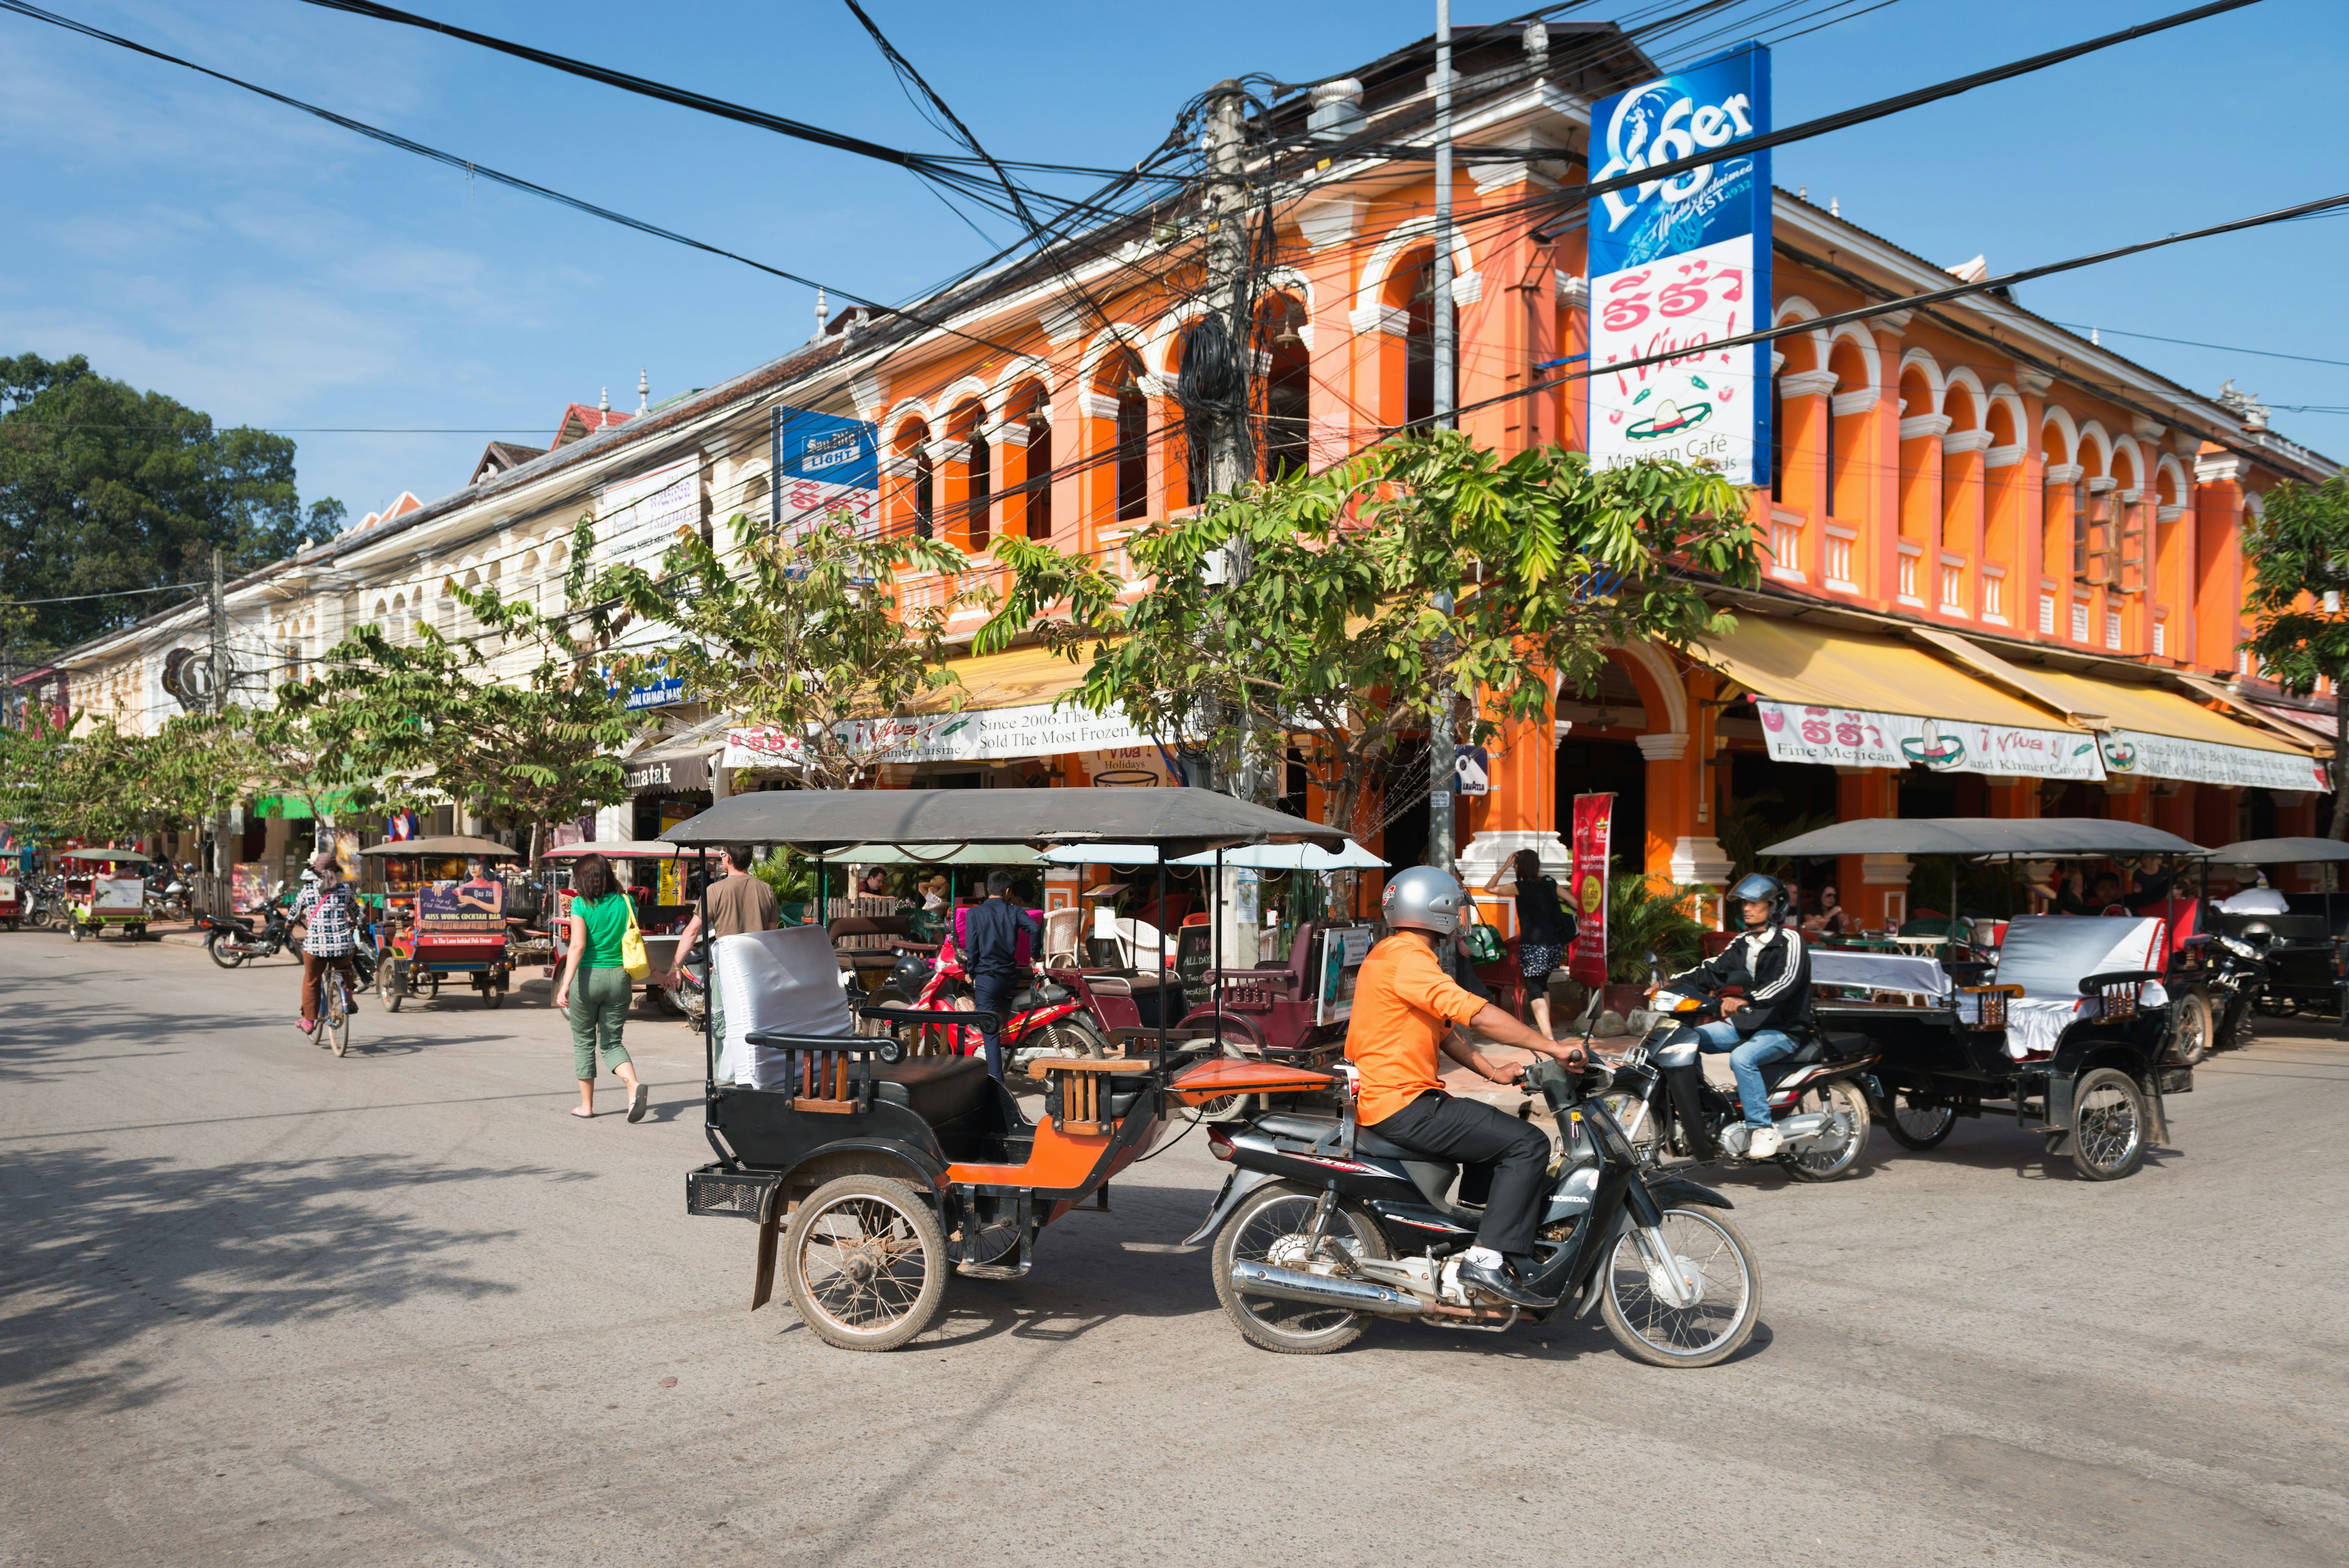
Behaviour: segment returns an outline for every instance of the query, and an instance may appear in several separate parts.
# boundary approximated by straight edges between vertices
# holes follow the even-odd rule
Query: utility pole
[[[1435,61],[1436,113],[1434,253],[1432,270],[1432,333],[1433,410],[1438,428],[1455,426],[1454,373],[1455,353],[1453,254],[1451,249],[1453,210],[1453,96],[1450,0],[1436,0]],[[1430,740],[1428,864],[1449,873],[1456,858],[1454,805],[1456,700],[1447,700]],[[1438,607],[1448,615],[1453,607],[1450,595],[1439,596]]]
[[[209,664],[212,684],[211,711],[217,715],[226,711],[230,681],[228,631],[224,597],[224,554],[216,547],[212,553],[208,595]],[[206,899],[213,915],[225,917],[233,913],[230,892],[232,861],[227,846],[231,827],[229,808],[223,804],[216,813],[212,822],[211,882]]]

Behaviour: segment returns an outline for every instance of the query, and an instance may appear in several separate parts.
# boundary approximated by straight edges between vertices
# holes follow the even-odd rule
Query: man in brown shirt
[[[722,865],[725,874],[709,885],[701,908],[698,908],[681,934],[677,950],[677,964],[683,965],[702,932],[703,909],[709,914],[709,933],[714,937],[747,934],[776,928],[780,923],[780,907],[772,890],[763,879],[750,873],[753,852],[749,845],[729,845],[723,849]],[[705,993],[710,1012],[712,1037],[723,1041],[724,1022],[714,975],[705,981]]]

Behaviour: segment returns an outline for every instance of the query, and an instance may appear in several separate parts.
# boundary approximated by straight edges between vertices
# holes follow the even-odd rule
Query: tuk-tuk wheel
[[[2189,990],[2177,998],[2175,1032],[2171,1041],[2170,1057],[2178,1064],[2188,1066],[2199,1065],[2211,1052],[2213,1042],[2212,1010],[2207,994]]]
[[[2133,1173],[2143,1161],[2148,1121],[2143,1093],[2136,1080],[2122,1071],[2109,1067],[2095,1069],[2078,1079],[2072,1117],[2072,1158],[2078,1174],[2090,1180],[2114,1180]]]
[[[500,1007],[504,1000],[504,990],[501,987],[492,986],[483,988],[482,998],[486,1009],[495,1010]]]
[[[926,1330],[941,1306],[947,1268],[946,1239],[937,1218],[927,1200],[904,1182],[875,1175],[853,1175],[828,1182],[798,1205],[785,1234],[783,1261],[787,1293],[802,1321],[827,1343],[843,1348],[871,1351],[894,1350]]]
[[[1894,1141],[1910,1151],[1922,1152],[1936,1147],[1952,1134],[1958,1112],[1949,1106],[1922,1104],[1911,1091],[1899,1090],[1888,1096],[1880,1124]]]
[[[87,933],[81,922],[77,920],[69,922],[69,930],[71,938],[74,941],[78,942],[85,940]]]
[[[379,961],[378,972],[378,989],[388,1012],[398,1013],[404,999],[404,990],[396,980],[395,964],[388,958]]]

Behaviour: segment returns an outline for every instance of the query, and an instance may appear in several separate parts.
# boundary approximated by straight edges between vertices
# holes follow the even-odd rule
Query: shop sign
[[[2323,763],[2302,753],[2272,752],[2116,729],[2098,738],[2105,766],[2115,775],[2156,777],[2223,785],[2260,787],[2291,791],[2325,793],[2332,787]]]
[[[647,679],[641,683],[629,685],[624,698],[624,709],[632,711],[649,711],[675,705],[686,700],[683,679],[670,673],[667,659],[651,664],[643,672]],[[620,695],[620,688],[608,666],[605,671],[607,687],[615,695]]]
[[[1785,703],[1756,699],[1768,753],[1775,760],[1830,765],[1901,770],[1914,764],[1939,773],[1964,772],[1998,776],[2100,781],[2106,776],[2095,736],[2085,733]]]
[[[706,753],[662,759],[634,762],[624,764],[626,787],[632,795],[660,794],[677,792],[704,791],[711,787]]]
[[[1706,346],[1768,325],[1772,298],[1770,152],[1737,152],[1737,145],[1770,130],[1770,56],[1760,43],[1747,43],[1631,91],[1599,100],[1592,113],[1594,180],[1607,180],[1719,148],[1722,159],[1666,179],[1601,195],[1588,207],[1589,355],[1588,452],[1603,468],[1658,456],[1711,465],[1741,487],[1766,485],[1771,441],[1769,344],[1719,350]],[[1610,372],[1607,367],[1663,354],[1673,358],[1637,369]]]
[[[1316,1024],[1344,1021],[1350,1018],[1361,967],[1371,949],[1371,929],[1364,925],[1324,929],[1320,934],[1317,968]]]
[[[801,533],[817,522],[846,513],[861,534],[870,538],[877,534],[879,467],[875,428],[868,422],[794,408],[779,408],[773,412],[771,434],[772,480],[769,500],[769,527],[788,536]]]
[[[840,723],[833,731],[843,742],[874,764],[1005,760],[1147,745],[1151,740],[1122,715],[1100,715],[1083,709],[1039,704]],[[804,744],[802,735],[774,728],[730,728],[720,765],[730,768],[796,768]]]
[[[1569,948],[1568,971],[1571,978],[1594,988],[1605,985],[1607,978],[1609,880],[1611,854],[1611,819],[1616,795],[1607,793],[1574,796],[1572,821],[1572,868],[1569,875],[1569,897],[1578,931]]]
[[[1459,744],[1455,746],[1454,794],[1465,797],[1483,797],[1491,794],[1489,750],[1482,745]]]

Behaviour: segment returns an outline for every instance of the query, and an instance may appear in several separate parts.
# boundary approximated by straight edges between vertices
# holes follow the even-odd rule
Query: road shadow
[[[244,1164],[194,1165],[84,1147],[13,1150],[0,1168],[0,1199],[8,1212],[8,1245],[0,1251],[0,1409],[16,1413],[144,1405],[171,1389],[176,1375],[140,1354],[140,1341],[152,1330],[191,1321],[249,1328],[296,1324],[327,1313],[378,1312],[419,1295],[480,1299],[514,1288],[474,1272],[468,1259],[518,1231],[452,1229],[419,1219],[403,1197],[420,1187],[458,1182],[588,1179],[587,1175],[533,1166],[436,1166],[404,1157],[359,1156]]]

